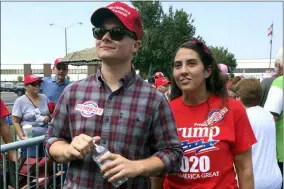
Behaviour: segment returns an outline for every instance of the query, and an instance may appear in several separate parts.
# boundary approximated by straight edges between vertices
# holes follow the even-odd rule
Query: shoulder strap
[[[34,106],[36,108],[37,108],[31,99],[25,94],[25,95],[31,102]]]

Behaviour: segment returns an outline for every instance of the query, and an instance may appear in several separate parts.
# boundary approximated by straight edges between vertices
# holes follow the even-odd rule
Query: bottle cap
[[[98,153],[102,153],[105,149],[105,147],[101,146],[96,144],[95,141],[93,143],[95,147],[96,152]]]

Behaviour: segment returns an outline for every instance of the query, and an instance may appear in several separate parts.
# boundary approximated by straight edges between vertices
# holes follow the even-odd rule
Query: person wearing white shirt
[[[253,163],[254,179],[255,189],[280,189],[282,184],[282,177],[280,169],[277,164],[276,145],[276,131],[274,118],[270,112],[262,108],[259,104],[262,97],[262,89],[259,80],[252,78],[247,79],[242,79],[235,87],[235,91],[237,96],[237,100],[240,100],[246,108],[247,114],[251,125],[258,142],[252,146],[252,159]]]

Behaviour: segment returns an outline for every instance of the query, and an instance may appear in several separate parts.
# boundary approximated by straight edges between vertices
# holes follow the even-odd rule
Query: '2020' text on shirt
[[[175,174],[170,174],[166,176],[164,183],[164,189],[237,189],[236,174],[234,170],[234,156],[246,151],[256,142],[256,140],[247,116],[245,109],[240,102],[230,98],[224,101],[219,97],[211,96],[208,100],[198,105],[189,106],[182,101],[182,97],[175,99],[170,103],[177,125],[177,129],[184,152],[181,166],[179,171]]]

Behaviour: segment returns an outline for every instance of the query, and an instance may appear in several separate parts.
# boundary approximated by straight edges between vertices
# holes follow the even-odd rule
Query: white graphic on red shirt
[[[220,122],[228,111],[226,107],[221,110],[216,109],[211,111],[208,116],[208,119],[202,123],[194,123],[193,126],[188,126],[180,127],[177,129],[180,135],[183,139],[181,143],[184,153],[181,166],[180,168],[180,172],[173,174],[181,178],[188,179],[206,179],[219,176],[219,170],[212,171],[211,168],[210,158],[210,154],[205,154],[211,151],[219,150],[219,148],[215,146],[220,140],[215,140],[213,139],[220,135],[220,127],[215,124]],[[196,138],[195,141],[191,139]]]

